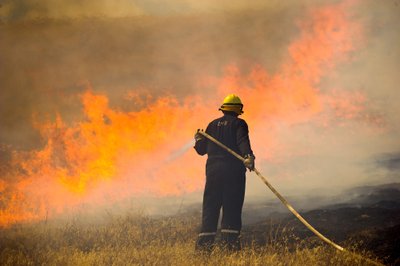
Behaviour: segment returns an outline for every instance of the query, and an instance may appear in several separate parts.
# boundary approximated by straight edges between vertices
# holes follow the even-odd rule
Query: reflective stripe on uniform
[[[206,236],[212,236],[216,235],[216,232],[205,232],[201,233],[198,235],[199,237]]]
[[[227,233],[238,234],[241,232],[238,230],[225,229],[221,229],[221,233]]]

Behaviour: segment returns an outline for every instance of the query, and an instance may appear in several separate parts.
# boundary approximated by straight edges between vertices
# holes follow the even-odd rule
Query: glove
[[[244,157],[244,160],[245,158],[244,163],[245,167],[247,168],[251,171],[253,171],[255,167],[255,159],[254,155],[249,154]]]
[[[197,131],[194,136],[194,138],[196,142],[201,140],[205,137],[203,135],[199,133],[200,129],[197,129]]]

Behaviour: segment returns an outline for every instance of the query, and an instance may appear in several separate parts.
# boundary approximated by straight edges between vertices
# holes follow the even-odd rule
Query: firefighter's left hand
[[[246,168],[247,168],[251,171],[253,171],[255,167],[255,158],[254,156],[249,154],[245,156],[244,164]]]
[[[205,137],[203,135],[199,133],[200,129],[197,129],[197,130],[194,136],[196,142],[201,140]]]

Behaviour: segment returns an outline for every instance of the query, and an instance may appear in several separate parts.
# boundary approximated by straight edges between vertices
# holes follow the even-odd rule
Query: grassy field
[[[194,246],[199,226],[200,217],[197,213],[177,216],[173,217],[151,218],[145,215],[137,214],[113,215],[91,220],[76,217],[67,221],[57,222],[53,221],[14,226],[10,228],[0,230],[0,265],[302,265],[369,265],[369,263],[345,253],[338,252],[334,249],[312,239],[306,241],[294,238],[286,227],[266,230],[265,234],[255,234],[250,231],[242,232],[244,248],[241,252],[229,253],[218,247],[210,256],[195,253]],[[260,238],[265,245],[257,244]]]

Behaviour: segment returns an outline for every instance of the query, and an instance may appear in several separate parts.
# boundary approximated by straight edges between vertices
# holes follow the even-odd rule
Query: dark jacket
[[[248,127],[246,122],[234,115],[228,114],[224,114],[224,116],[214,120],[207,126],[206,132],[243,157],[249,154],[254,156],[251,147],[248,132]],[[226,159],[239,161],[232,155],[204,137],[202,140],[197,141],[194,147],[198,154],[201,155],[208,154],[208,159]]]

